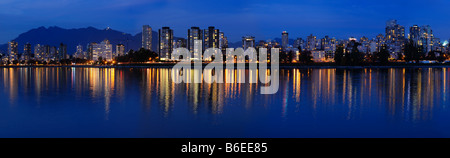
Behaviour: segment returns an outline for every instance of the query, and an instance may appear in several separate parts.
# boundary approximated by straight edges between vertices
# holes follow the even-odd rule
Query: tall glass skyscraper
[[[433,40],[434,36],[430,25],[425,25],[423,26],[422,26],[420,30],[421,30],[421,41],[423,49],[423,53],[427,53],[432,51],[433,47]]]
[[[209,48],[219,48],[219,29],[215,29],[213,26],[211,26],[207,28],[209,29],[205,29],[203,33],[204,33],[204,50],[208,49]]]
[[[409,36],[409,40],[412,40],[415,46],[417,46],[421,45],[420,37],[421,37],[420,33],[421,31],[420,27],[416,25],[414,25],[410,27]]]
[[[201,41],[203,40],[203,36],[202,31],[199,27],[190,27],[192,28],[188,29],[188,33],[187,48],[191,54],[191,58],[194,59],[196,55],[196,54],[193,53],[202,53],[201,50],[195,50],[195,40],[199,40]],[[201,47],[196,49],[202,49],[202,45],[199,46]]]
[[[162,27],[162,29],[159,29],[159,46],[158,44],[159,56],[160,60],[170,60],[171,58],[171,54],[173,50],[173,30],[168,27]]]
[[[152,50],[152,28],[148,25],[143,25],[142,32],[142,48],[150,50]]]
[[[282,48],[284,49],[288,48],[289,42],[288,33],[285,31],[283,31],[282,34]]]

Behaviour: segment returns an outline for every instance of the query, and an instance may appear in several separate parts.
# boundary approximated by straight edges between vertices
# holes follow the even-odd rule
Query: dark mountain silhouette
[[[76,50],[77,45],[82,45],[85,51],[87,44],[91,42],[95,42],[99,43],[105,39],[109,40],[113,46],[113,50],[115,51],[115,44],[124,44],[127,49],[131,49],[136,50],[140,48],[141,44],[142,34],[140,33],[133,35],[111,29],[104,29],[102,30],[92,27],[73,29],[66,29],[54,26],[49,28],[41,27],[33,29],[21,34],[17,38],[13,39],[18,43],[19,54],[23,52],[24,44],[29,43],[32,45],[32,52],[34,52],[34,46],[37,44],[54,46],[58,47],[62,43],[66,44],[67,48],[68,54],[73,54]],[[157,46],[156,45],[158,40],[157,37],[157,32],[153,31],[152,36],[152,49],[156,50]],[[7,44],[2,44],[4,45],[0,45],[0,49],[3,52],[7,52]]]
[[[242,47],[242,41],[238,41],[236,42],[228,42],[228,47],[231,48],[235,48]]]

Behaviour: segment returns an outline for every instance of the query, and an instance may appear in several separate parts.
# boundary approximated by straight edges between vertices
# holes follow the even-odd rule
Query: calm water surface
[[[378,69],[288,69],[280,70],[280,87],[278,93],[271,95],[260,95],[260,83],[226,84],[174,84],[170,77],[171,70],[164,68],[55,68],[0,68],[0,137],[178,137],[251,137],[427,137],[450,137],[450,68],[432,68],[410,69],[406,68]]]

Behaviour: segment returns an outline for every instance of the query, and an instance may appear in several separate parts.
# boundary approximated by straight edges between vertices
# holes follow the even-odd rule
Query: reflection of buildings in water
[[[293,86],[292,84],[293,92],[293,97],[294,97],[296,102],[299,103],[301,99],[300,100],[301,88],[302,74],[299,69],[293,69],[293,76],[292,74],[293,80],[292,79]]]
[[[171,82],[170,75],[170,70],[168,69],[159,69],[160,73],[158,75],[160,76],[158,77],[159,83],[159,97],[160,105],[161,103],[164,107],[164,114],[167,116],[172,105],[173,105],[174,89],[174,84],[175,83]]]
[[[174,82],[171,82],[171,73],[170,69],[160,68],[148,68],[138,72],[142,75],[142,79],[140,87],[141,91],[141,100],[143,105],[145,105],[146,109],[149,110],[152,104],[153,99],[151,98],[155,97],[157,98],[156,102],[163,108],[164,115],[167,117],[173,105],[175,92]]]
[[[252,70],[248,69],[246,73],[248,80],[245,85],[247,86],[246,90],[245,103],[245,107],[248,109],[250,109],[251,105],[253,104],[254,98],[256,94],[254,93],[259,93],[258,90],[259,87],[258,70]]]
[[[17,102],[18,91],[18,87],[17,78],[18,80],[17,72],[18,74],[17,69],[11,68],[3,68],[3,77],[2,75],[3,81],[3,86],[5,87],[4,92],[5,90],[5,93],[9,94],[9,100],[8,100],[10,105],[15,105],[16,101]]]
[[[42,68],[35,68],[34,71],[34,82],[36,98],[38,104],[40,103],[41,95],[41,90],[43,85],[42,84],[42,76],[43,78],[42,72]]]
[[[393,116],[401,116],[403,120],[408,120],[412,121],[421,120],[428,120],[432,119],[433,110],[443,107],[435,107],[435,105],[443,105],[444,95],[443,89],[445,89],[445,84],[446,80],[440,80],[446,75],[442,69],[421,68],[419,69],[389,69],[388,76],[386,99],[388,111]]]
[[[311,86],[311,92],[313,100],[313,105],[314,109],[316,109],[318,104],[328,105],[332,105],[334,104],[336,95],[335,94],[336,88],[335,77],[336,79],[335,73],[335,69],[312,69],[314,70],[309,69],[308,72],[311,83],[310,88]],[[346,89],[344,89],[345,93]],[[346,81],[343,82],[346,83]]]
[[[284,85],[282,87],[285,89],[282,89],[282,115],[284,118],[287,114],[287,108],[289,103],[289,99],[291,99],[288,97],[289,93],[289,83],[290,75],[290,70],[289,69],[285,70],[281,70],[279,75],[284,77],[283,81]]]
[[[258,89],[258,83],[248,84],[250,83],[237,83],[241,78],[245,78],[247,80],[252,80],[253,78],[249,77],[249,73],[253,73],[252,71],[243,69],[227,70],[218,70],[218,73],[223,74],[223,77],[232,76],[232,81],[237,81],[233,83],[210,83],[212,84],[204,83],[193,83],[196,76],[199,75],[205,78],[211,79],[214,77],[219,77],[219,75],[212,75],[212,70],[204,69],[206,70],[201,71],[194,69],[190,69],[189,72],[183,72],[185,78],[191,79],[191,83],[184,83],[176,84],[171,81],[171,73],[174,73],[169,69],[154,69],[159,77],[155,80],[151,79],[154,82],[158,82],[155,86],[147,87],[150,89],[152,88],[157,90],[160,103],[164,106],[164,111],[168,112],[174,103],[174,99],[177,98],[177,102],[183,102],[179,99],[186,99],[186,103],[191,107],[193,113],[197,113],[200,105],[204,105],[211,113],[217,114],[221,113],[226,102],[226,100],[241,99],[241,104],[247,108],[253,104],[254,94]],[[254,78],[257,78],[255,74]],[[243,75],[236,75],[241,74]]]
[[[442,79],[443,83],[442,90],[443,99],[444,105],[443,103],[444,107],[442,108],[445,108],[445,105],[449,105],[445,102],[447,102],[447,97],[446,93],[447,93],[446,89],[447,83],[447,76],[449,76],[449,71],[448,71],[450,68],[442,68]]]
[[[294,109],[288,109],[288,103],[298,105],[308,103],[303,106],[310,106],[314,109],[334,110],[338,108],[344,108],[348,119],[354,118],[364,110],[372,108],[384,108],[388,114],[402,120],[416,121],[421,120],[430,120],[434,111],[447,105],[447,96],[449,68],[396,69],[286,69],[280,71],[280,81],[285,84],[280,85],[283,112]],[[20,94],[32,90],[38,104],[43,95],[62,93],[69,91],[74,91],[74,97],[82,97],[87,91],[94,100],[101,99],[105,106],[104,109],[107,116],[109,112],[113,96],[122,97],[125,92],[125,77],[130,75],[129,69],[99,68],[85,68],[43,67],[39,68],[0,68],[4,92],[8,95],[11,106],[18,101]],[[152,68],[139,71],[142,76],[141,90],[142,104],[149,107],[156,100],[162,107],[166,115],[174,105],[174,99],[178,98],[177,103],[187,103],[195,114],[202,105],[209,109],[211,113],[217,114],[221,113],[230,100],[241,103],[248,109],[254,104],[256,99],[269,99],[270,97],[257,95],[261,83],[249,84],[251,70],[236,69],[232,70],[223,70],[224,77],[231,76],[234,83],[217,83],[207,84],[187,83],[175,84],[171,81],[171,69]],[[192,68],[187,77],[192,79],[196,74],[203,73]],[[246,83],[237,83],[243,75],[237,74],[244,74],[246,78]],[[202,77],[211,77],[211,71],[206,70]],[[260,100],[263,104],[272,103],[271,100]],[[255,76],[257,81],[259,76]]]
[[[91,97],[94,99],[103,98],[105,115],[106,119],[108,119],[108,117],[110,110],[111,98],[114,93],[115,89],[115,87],[116,81],[115,83],[116,75],[115,68],[86,68],[88,69],[84,69],[84,70],[89,72],[89,88],[91,92]],[[119,87],[122,89],[123,85],[122,83]]]
[[[152,87],[154,86],[155,76],[155,69],[151,68],[148,68],[143,70],[144,74],[143,72],[142,77],[143,81],[140,87],[142,92],[141,93],[142,104],[146,107],[147,110],[149,110],[151,106],[152,94]],[[123,75],[121,71],[119,75],[121,76]]]

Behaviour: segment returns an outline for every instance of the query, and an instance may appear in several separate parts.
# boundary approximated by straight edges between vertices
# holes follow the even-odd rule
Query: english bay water
[[[227,84],[201,84],[171,83],[170,68],[93,68],[55,67],[25,68],[0,68],[0,137],[165,137],[196,137],[276,137],[395,137],[450,137],[450,68],[401,68],[379,69],[280,69],[280,90],[274,95],[259,94],[260,84],[239,83]]]

